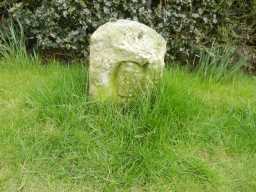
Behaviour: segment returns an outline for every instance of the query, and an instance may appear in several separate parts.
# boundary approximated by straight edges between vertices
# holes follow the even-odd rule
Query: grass
[[[79,65],[61,65],[55,62],[40,66],[38,57],[29,58],[24,53],[5,57],[0,60],[0,190],[5,192],[22,191],[26,192],[35,191],[69,192],[86,191],[132,191],[215,192],[230,192],[239,191],[254,192],[256,188],[256,112],[255,108],[256,100],[255,78],[241,75],[231,80],[217,81],[202,78],[201,73],[192,73],[183,68],[167,69],[159,88],[153,92],[151,96],[142,97],[127,105],[119,105],[107,103],[96,103],[89,100],[86,95],[87,89],[87,72],[86,67]]]
[[[232,50],[211,48],[210,54],[202,54],[197,72],[190,73],[184,68],[176,68],[166,69],[162,82],[150,95],[138,97],[135,101],[128,104],[98,103],[91,100],[87,97],[87,69],[82,65],[63,65],[53,61],[43,66],[37,56],[28,56],[25,50],[22,32],[18,35],[11,26],[8,37],[1,35],[0,58],[0,191],[9,192],[18,191],[31,192],[41,192],[128,191],[219,192],[230,192],[239,191],[254,192],[256,188],[256,108],[256,92],[255,85],[256,79],[239,73],[241,64],[231,65],[230,55]]]

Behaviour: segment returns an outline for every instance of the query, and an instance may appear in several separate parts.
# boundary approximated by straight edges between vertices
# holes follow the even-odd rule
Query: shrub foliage
[[[51,52],[72,57],[75,55],[81,57],[88,55],[88,48],[90,36],[99,26],[110,20],[125,18],[137,20],[154,28],[168,40],[168,58],[181,61],[193,59],[199,47],[211,45],[213,42],[221,43],[225,43],[230,40],[241,41],[248,32],[249,28],[245,33],[241,28],[239,24],[243,23],[246,27],[253,26],[253,20],[252,18],[249,25],[246,19],[252,16],[255,11],[255,0],[250,0],[246,1],[240,0],[229,0],[225,1],[217,0],[160,0],[156,1],[152,0],[32,0],[14,0],[2,5],[8,5],[9,14],[14,18],[19,20],[23,26],[30,47],[37,48],[45,52]],[[248,14],[245,17],[244,13]]]

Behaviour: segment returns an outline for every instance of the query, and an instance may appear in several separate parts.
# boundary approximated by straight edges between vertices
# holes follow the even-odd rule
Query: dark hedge
[[[137,20],[154,28],[165,37],[168,42],[168,52],[167,59],[185,62],[192,62],[197,54],[198,50],[203,47],[211,46],[213,42],[216,44],[225,44],[230,42],[238,44],[255,44],[255,38],[253,35],[253,27],[255,24],[254,14],[256,11],[256,0],[250,0],[246,1],[240,0],[229,0],[225,1],[219,0],[161,0],[156,1],[152,0],[24,0],[26,1],[13,0],[6,4],[1,3],[0,8],[4,6],[8,7],[8,15],[15,19],[20,21],[23,27],[30,47],[36,48],[46,53],[57,54],[72,58],[77,57],[88,57],[88,48],[90,35],[101,25],[110,20],[114,20],[122,18]]]

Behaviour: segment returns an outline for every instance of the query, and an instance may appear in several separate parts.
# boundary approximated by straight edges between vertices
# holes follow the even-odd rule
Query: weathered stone
[[[98,28],[91,38],[90,53],[90,65],[89,72],[90,80],[89,91],[91,96],[96,99],[124,99],[132,97],[139,91],[144,90],[148,87],[151,87],[153,83],[158,81],[162,74],[165,65],[164,58],[166,51],[166,42],[157,32],[145,25],[135,21],[125,20],[119,20],[115,22],[109,22]]]

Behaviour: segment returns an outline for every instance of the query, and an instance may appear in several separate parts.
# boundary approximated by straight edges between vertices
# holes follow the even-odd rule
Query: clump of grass
[[[240,57],[241,58],[237,58],[235,53],[236,49],[235,48],[230,46],[220,47],[215,47],[214,45],[210,48],[206,48],[201,51],[199,57],[199,62],[196,69],[197,69],[199,75],[206,79],[217,81],[229,80],[232,79],[237,76],[237,74],[242,72],[242,70],[245,66],[247,64],[245,59]]]
[[[187,95],[185,89],[180,89],[169,83],[167,79],[163,81],[163,85],[150,96],[141,97],[129,105],[103,104],[87,102],[85,90],[86,84],[86,72],[79,67],[65,68],[55,66],[53,72],[49,65],[47,71],[52,71],[44,82],[38,82],[26,98],[26,109],[33,112],[33,116],[24,122],[18,120],[17,124],[20,128],[19,136],[21,141],[14,141],[21,148],[15,153],[19,161],[33,162],[37,158],[46,171],[52,169],[55,179],[67,177],[74,181],[78,177],[80,182],[87,181],[103,183],[103,187],[110,190],[111,186],[118,187],[129,187],[136,184],[148,183],[162,177],[166,179],[171,176],[176,168],[169,160],[176,159],[172,146],[179,145],[179,140],[184,137],[189,137],[189,130],[183,125],[194,118],[192,114],[198,111],[201,102],[196,103],[196,98]],[[208,177],[208,172],[203,169],[196,174],[200,175],[202,170],[204,177]],[[38,159],[47,159],[47,161],[42,161]],[[191,172],[193,168],[189,168]]]
[[[9,22],[8,26],[2,27],[0,30],[0,43],[1,41],[0,48],[0,54],[2,57],[6,57],[10,56],[14,57],[15,56],[20,56],[26,54],[26,50],[24,34],[22,25],[21,25],[18,21],[16,26],[13,22]]]
[[[39,59],[38,55],[33,52],[32,51],[29,55],[26,48],[26,41],[22,25],[17,21],[15,23],[11,21],[6,25],[0,27],[0,56],[1,60],[0,61],[0,65],[2,65],[2,67],[9,67],[14,66],[15,68],[19,68],[26,67],[31,64],[36,65],[40,63],[40,59]]]

